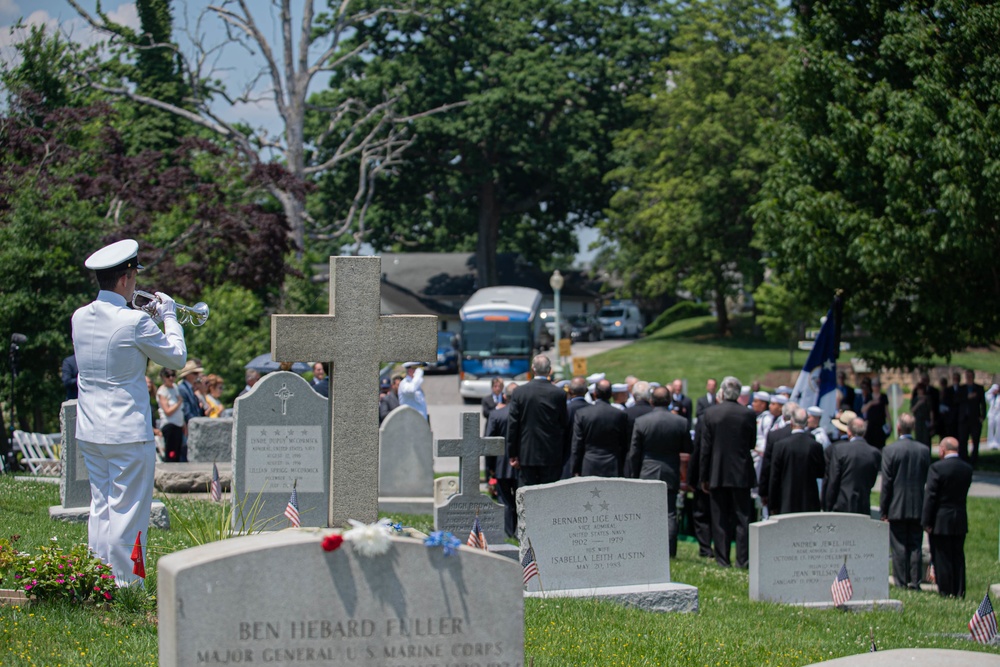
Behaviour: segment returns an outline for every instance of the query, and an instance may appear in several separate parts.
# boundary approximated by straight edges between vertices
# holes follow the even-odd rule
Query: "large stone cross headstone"
[[[329,526],[340,527],[346,525],[348,519],[374,523],[378,511],[379,437],[377,384],[380,363],[400,360],[432,361],[436,359],[437,316],[380,315],[380,257],[330,257],[329,315],[272,315],[272,358],[277,361],[322,361],[331,363],[330,386],[331,425],[330,432],[331,464]]]
[[[480,492],[480,464],[482,456],[503,455],[505,451],[504,439],[500,437],[480,437],[480,418],[477,412],[467,412],[462,415],[461,439],[440,439],[436,441],[436,456],[456,456],[460,458],[459,493],[434,509],[435,528],[459,535],[467,535],[478,512],[482,530],[490,544],[501,544],[506,536],[504,530],[504,511],[502,506],[494,502]]]

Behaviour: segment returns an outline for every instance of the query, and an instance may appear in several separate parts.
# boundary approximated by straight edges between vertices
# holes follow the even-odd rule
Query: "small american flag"
[[[524,571],[523,578],[524,584],[527,584],[530,578],[539,576],[539,574],[533,549],[530,544],[521,562]]]
[[[475,516],[474,523],[467,541],[467,545],[474,548],[478,548],[484,550],[488,550],[488,544],[484,534],[483,534],[478,516]]]
[[[297,492],[297,480],[293,485],[293,489],[284,513],[290,522],[292,527],[298,527],[301,525],[299,516]]]
[[[134,564],[132,573],[144,579],[146,575],[144,567],[144,560],[141,539],[141,531],[139,531],[137,535],[131,555],[131,559]]]
[[[843,605],[853,597],[853,589],[845,563],[842,566],[836,577],[834,582],[831,587],[834,604],[837,606]]]
[[[974,640],[980,643],[986,644],[991,643],[997,632],[997,623],[995,614],[988,593],[987,593],[968,625],[970,631]]]
[[[212,479],[210,485],[210,492],[211,500],[217,502],[221,502],[221,483],[217,466],[213,461]]]

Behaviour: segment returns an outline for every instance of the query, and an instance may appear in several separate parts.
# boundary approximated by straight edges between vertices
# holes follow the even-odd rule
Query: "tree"
[[[785,14],[772,2],[710,0],[689,4],[679,18],[678,33],[672,43],[674,52],[656,68],[655,88],[629,99],[640,120],[617,138],[615,145],[620,166],[609,173],[608,181],[617,187],[606,221],[601,226],[603,237],[617,248],[612,263],[625,280],[627,291],[649,299],[685,290],[696,298],[714,301],[720,334],[730,332],[726,300],[743,289],[752,290],[761,279],[760,253],[751,248],[752,226],[748,208],[755,200],[768,161],[760,148],[762,124],[777,116],[777,101],[770,74],[786,57]]]
[[[769,171],[756,212],[758,242],[785,285],[801,299],[820,309],[838,287],[844,289],[845,313],[872,336],[875,348],[864,353],[874,364],[910,367],[935,354],[945,356],[969,346],[1000,343],[1000,266],[995,259],[1000,243],[1000,70],[1000,13],[995,3],[946,0],[932,4],[899,0],[881,3],[806,1],[796,5],[802,48],[783,73],[780,86],[787,113],[774,132],[775,162]]]
[[[306,0],[297,31],[294,25],[291,0],[279,1],[280,43],[271,44],[265,28],[247,0],[228,0],[206,7],[197,20],[197,26],[207,17],[220,21],[227,34],[226,42],[211,44],[203,33],[189,35],[193,55],[187,57],[175,43],[161,41],[165,36],[149,34],[135,36],[100,12],[91,15],[77,0],[68,0],[75,10],[97,30],[108,36],[110,45],[121,49],[122,58],[137,58],[145,51],[174,53],[183,75],[185,97],[182,102],[172,99],[169,90],[144,91],[141,83],[107,77],[105,73],[94,69],[85,72],[92,88],[165,111],[207,130],[228,143],[242,159],[247,172],[270,173],[279,163],[292,177],[274,179],[265,186],[279,202],[287,220],[290,246],[301,255],[305,247],[310,219],[304,207],[307,180],[337,168],[344,162],[362,153],[376,161],[394,162],[406,147],[410,118],[394,113],[395,96],[388,90],[372,105],[356,98],[342,99],[330,107],[307,103],[308,89],[317,75],[333,72],[358,59],[365,45],[346,50],[342,48],[343,39],[384,14],[405,11],[404,3],[391,0],[376,8],[359,8],[359,3],[331,3],[331,11],[315,14],[313,0]],[[214,68],[220,50],[230,46],[245,50],[249,58],[264,60],[257,75],[239,93],[225,88]],[[263,129],[255,129],[213,105],[220,100],[231,106],[273,101],[284,128],[279,136],[273,136]],[[335,150],[318,159],[316,151],[306,141],[304,130],[307,111],[323,118],[327,125],[338,128],[349,127]],[[270,83],[262,92],[256,84],[260,79]],[[272,153],[280,159],[276,163],[268,159]]]
[[[497,249],[515,249],[539,263],[555,252],[575,251],[572,225],[595,222],[611,193],[602,182],[614,132],[626,126],[632,117],[624,105],[625,96],[648,76],[649,66],[663,49],[662,4],[610,0],[583,2],[539,0],[453,2],[449,0],[420,0],[409,14],[385,14],[359,31],[354,42],[373,56],[355,68],[338,71],[329,90],[316,96],[317,104],[358,96],[373,105],[387,89],[400,89],[399,112],[412,115],[422,109],[465,105],[414,122],[414,142],[405,154],[405,165],[379,181],[379,195],[366,211],[368,220],[352,231],[378,248],[476,250],[479,285],[495,285]],[[316,217],[344,218],[341,208],[357,201],[348,187],[331,175],[322,182]],[[324,156],[336,149],[323,146]]]

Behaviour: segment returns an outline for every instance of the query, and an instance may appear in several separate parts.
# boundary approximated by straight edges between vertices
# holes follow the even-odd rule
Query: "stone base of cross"
[[[378,518],[378,376],[381,363],[392,361],[435,361],[437,348],[437,317],[430,315],[381,315],[381,257],[330,257],[329,315],[273,315],[271,321],[272,358],[277,362],[314,361],[330,362],[330,441],[331,454],[329,527],[345,527],[349,518],[370,523]]]

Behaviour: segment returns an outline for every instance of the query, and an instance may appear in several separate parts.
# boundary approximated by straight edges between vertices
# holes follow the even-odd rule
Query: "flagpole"
[[[530,537],[526,537],[529,545],[529,548],[535,556],[535,561],[536,569],[538,569],[538,574],[536,575],[538,579],[539,587],[544,597],[544,588],[540,574],[540,569],[537,568],[538,564],[538,559],[537,552],[535,552],[531,543]]]

